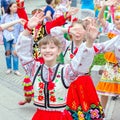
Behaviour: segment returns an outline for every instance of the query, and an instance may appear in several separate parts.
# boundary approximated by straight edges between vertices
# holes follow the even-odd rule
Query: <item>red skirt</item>
[[[104,113],[101,105],[97,94],[94,85],[90,76],[82,76],[78,77],[74,82],[72,82],[68,90],[67,103],[66,102],[67,106],[67,110],[72,114],[70,115],[74,118],[72,119],[81,120],[99,120],[103,118],[104,118]]]
[[[50,111],[37,109],[37,110],[32,119],[33,120],[73,120],[69,112],[65,110],[63,111],[65,112],[57,111]]]

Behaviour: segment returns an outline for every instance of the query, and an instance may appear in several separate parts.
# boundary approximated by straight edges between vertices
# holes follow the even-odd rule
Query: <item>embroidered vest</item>
[[[63,53],[64,59],[64,63],[66,64],[70,63],[71,59],[72,61],[72,56],[71,56],[73,53],[73,41],[67,48],[64,54]]]
[[[66,99],[67,91],[67,87],[64,82],[63,77],[63,66],[59,64],[58,65],[56,69],[56,73],[55,71],[52,81],[52,84],[50,89],[48,91],[48,82],[45,81],[43,77],[43,65],[39,67],[39,68],[36,74],[33,82],[34,92],[34,104],[39,107],[48,108],[64,108],[66,105]]]

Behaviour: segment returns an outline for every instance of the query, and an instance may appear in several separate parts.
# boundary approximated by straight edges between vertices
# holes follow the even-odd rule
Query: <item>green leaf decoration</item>
[[[58,96],[58,100],[63,100],[63,98],[59,97]]]

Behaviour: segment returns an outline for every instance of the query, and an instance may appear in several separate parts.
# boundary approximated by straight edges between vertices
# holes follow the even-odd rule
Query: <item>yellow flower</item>
[[[86,120],[84,118],[84,114],[80,111],[78,111],[78,116],[79,120]]]

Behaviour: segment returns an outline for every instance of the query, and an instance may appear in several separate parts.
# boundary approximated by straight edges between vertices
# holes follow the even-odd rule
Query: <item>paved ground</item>
[[[0,94],[0,120],[30,120],[31,118],[31,117],[35,111],[35,109],[32,103],[24,106],[19,106],[17,102],[23,98],[23,93],[22,89],[21,82],[22,81],[24,76],[24,72],[20,64],[20,71],[22,74],[22,76],[20,77],[17,76],[13,73],[9,75],[7,75],[5,74],[6,68],[5,62],[4,49],[3,45],[0,45],[0,89],[1,93]],[[110,97],[108,105],[106,112],[107,117],[108,119],[106,120],[120,120],[119,116],[120,110],[120,102],[119,98],[117,101],[112,101]],[[45,4],[44,0],[25,0],[26,10],[29,16],[30,15],[31,11],[36,8],[43,7]],[[94,79],[98,79],[97,73],[94,73]],[[78,13],[77,17],[79,15]],[[79,8],[79,3],[78,6]]]
[[[22,76],[20,77],[17,76],[13,73],[9,75],[7,75],[5,74],[6,68],[4,52],[4,48],[3,45],[0,45],[0,92],[1,90],[0,97],[0,120],[31,120],[31,118],[34,113],[36,109],[34,107],[32,103],[24,106],[20,106],[18,105],[18,101],[23,99],[23,92],[21,83],[24,77],[24,72],[21,66],[22,65],[18,65],[20,66],[20,71],[22,74]],[[46,4],[45,3],[44,0],[43,1],[39,0],[27,0],[25,1],[26,9],[27,12],[29,16],[30,15],[32,10],[36,8],[44,7],[42,6]]]

